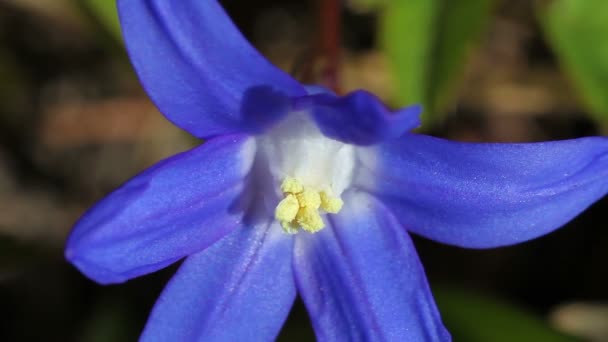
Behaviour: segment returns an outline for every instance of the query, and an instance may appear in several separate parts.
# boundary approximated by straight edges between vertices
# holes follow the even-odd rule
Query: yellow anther
[[[293,178],[289,177],[288,177],[283,180],[283,181],[281,185],[281,190],[285,193],[290,193],[294,194],[302,192],[304,189],[303,185],[297,180]]]
[[[305,189],[301,192],[296,195],[298,201],[300,205],[300,207],[304,207],[317,209],[319,208],[321,204],[321,200],[320,195],[319,193],[309,189]]]
[[[320,202],[320,207],[327,212],[333,214],[338,213],[341,209],[344,203],[343,202],[340,198],[332,197],[330,197],[325,191],[319,193],[321,204]]]
[[[283,222],[290,222],[294,220],[300,208],[300,205],[295,195],[291,194],[287,194],[287,195],[284,199],[280,201],[275,210],[275,217],[278,221]]]
[[[329,213],[338,213],[344,204],[340,198],[330,196],[324,191],[320,192],[304,187],[301,182],[293,178],[288,177],[284,179],[281,185],[285,198],[279,202],[275,210],[275,217],[280,223],[285,233],[289,234],[293,234],[297,233],[299,228],[312,233],[319,231],[324,227],[324,223],[319,211],[320,208]]]
[[[306,207],[302,207],[298,212],[296,218],[297,223],[301,226],[301,228],[309,232],[313,233],[318,231],[324,227],[324,223],[317,209]]]
[[[291,222],[281,221],[281,225],[285,233],[289,234],[293,234],[292,235],[297,233],[299,227],[297,223]]]

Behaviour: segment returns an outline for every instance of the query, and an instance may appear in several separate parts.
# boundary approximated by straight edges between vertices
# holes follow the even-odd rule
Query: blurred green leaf
[[[116,1],[110,0],[79,0],[99,21],[117,40],[121,41],[121,34],[120,25],[118,17],[118,13],[116,7]]]
[[[387,2],[381,13],[380,39],[390,62],[397,92],[392,100],[394,105],[401,106],[421,102],[424,106],[423,123],[428,124],[440,118],[453,94],[454,85],[462,71],[467,54],[488,22],[494,0],[464,0],[460,1],[440,0],[396,0]]]
[[[381,11],[381,20],[380,37],[382,46],[388,57],[392,68],[391,72],[397,91],[392,101],[394,105],[401,106],[409,104],[420,103],[427,104],[428,73],[432,66],[431,57],[436,26],[434,24],[437,17],[440,0],[395,0],[387,3]]]
[[[463,69],[468,53],[479,39],[489,20],[493,6],[493,0],[472,0],[456,1],[444,0],[442,3],[441,12],[438,22],[438,30],[435,37],[432,65],[430,72],[430,86],[427,102],[428,100],[430,114],[438,115],[445,110],[452,95],[456,84]]]
[[[608,1],[602,0],[555,0],[545,7],[539,7],[542,26],[549,41],[566,71],[570,76],[577,87],[583,100],[592,112],[604,120],[608,120],[608,46],[607,42],[608,32]]]
[[[442,289],[433,291],[443,320],[455,341],[484,342],[490,341],[497,342],[540,342],[544,341],[559,342],[572,342],[577,340],[561,334],[553,330],[540,318],[513,305],[492,298],[460,291]]]

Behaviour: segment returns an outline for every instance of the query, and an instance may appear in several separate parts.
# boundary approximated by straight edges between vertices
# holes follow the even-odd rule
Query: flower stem
[[[323,62],[320,75],[321,83],[338,94],[340,93],[339,80],[339,69],[341,41],[341,7],[340,0],[317,0],[319,12],[320,27],[318,40],[319,46],[319,56]]]

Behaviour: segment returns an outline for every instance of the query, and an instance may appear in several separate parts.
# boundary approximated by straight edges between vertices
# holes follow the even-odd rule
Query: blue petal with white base
[[[366,169],[361,172],[361,185],[380,198],[408,230],[437,241],[464,247],[485,248],[515,244],[546,234],[562,226],[608,192],[608,139],[599,137],[551,142],[523,144],[485,144],[461,143],[420,135],[410,135],[373,147],[359,154]]]
[[[420,106],[413,106],[394,111],[390,111],[375,95],[363,90],[357,90],[341,98],[329,93],[318,93],[307,98],[303,98],[300,102],[309,101],[310,109],[313,118],[321,131],[325,136],[345,143],[359,145],[369,145],[396,138],[419,126],[421,122],[419,116],[422,110]]]
[[[243,213],[241,195],[244,189],[244,179],[252,164],[256,144],[249,138],[237,135],[213,139],[199,147],[162,161],[129,181],[88,211],[77,223],[67,243],[66,257],[86,275],[100,283],[116,283],[160,269],[190,254],[202,250],[241,224]]]
[[[283,237],[279,227],[268,227],[278,223],[272,222],[237,230],[203,252],[190,256],[171,280],[158,300],[149,319],[141,338],[142,341],[202,341],[206,342],[223,341],[271,341],[276,338],[292,306],[296,293],[291,267],[293,239]]]
[[[240,103],[248,89],[261,86],[271,86],[290,96],[305,95],[304,88],[261,56],[242,36],[217,1],[183,0],[176,1],[158,0],[118,0],[118,7],[123,34],[131,60],[145,89],[164,115],[176,125],[198,137],[207,138],[223,134],[249,132],[250,128],[246,119],[248,113],[241,111]]]
[[[344,195],[345,206],[339,214],[328,217],[330,226],[313,235],[305,234],[296,238],[294,262],[296,285],[308,309],[318,341],[450,341],[450,336],[443,325],[433,299],[423,270],[412,242],[394,217],[377,201],[365,194],[351,191]]]
[[[418,105],[392,112],[370,93],[358,90],[341,98],[318,86],[303,86],[265,60],[240,34],[216,0],[117,0],[121,24],[131,59],[145,89],[164,115],[182,129],[207,140],[203,146],[162,161],[113,192],[83,216],[69,238],[65,256],[85,274],[100,283],[116,283],[154,271],[183,258],[188,257],[157,302],[143,334],[143,341],[231,341],[274,340],[293,302],[297,288],[307,306],[318,340],[449,341],[407,230],[444,242],[466,247],[492,247],[520,242],[548,233],[571,219],[608,191],[608,138],[591,138],[540,144],[466,144],[406,133],[420,124]]]

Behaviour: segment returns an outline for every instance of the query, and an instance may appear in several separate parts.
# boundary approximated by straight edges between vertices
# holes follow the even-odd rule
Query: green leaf
[[[540,342],[544,341],[559,342],[572,342],[577,340],[561,334],[551,329],[544,320],[518,307],[490,297],[453,290],[441,289],[433,292],[446,327],[451,333],[455,341],[482,342],[490,341],[497,342]]]
[[[435,38],[430,79],[429,92],[427,100],[429,105],[429,111],[433,114],[438,116],[445,111],[452,97],[470,51],[474,48],[490,19],[494,2],[493,0],[463,0],[459,1],[443,0],[441,8],[441,12],[437,23],[438,27]]]
[[[540,13],[541,23],[548,40],[565,70],[577,88],[581,97],[592,113],[603,120],[608,120],[608,45],[606,40],[608,36],[608,1],[602,0],[555,0],[545,7],[540,7]]]
[[[387,2],[381,13],[380,39],[383,48],[389,59],[397,92],[392,100],[394,105],[401,106],[421,102],[424,106],[423,123],[428,124],[441,118],[454,93],[456,82],[463,69],[468,53],[480,36],[490,17],[493,0],[463,0],[459,1],[443,0],[396,0]]]
[[[435,20],[438,13],[439,0],[395,0],[386,3],[381,13],[380,37],[382,46],[389,59],[391,67],[391,74],[396,87],[396,93],[391,101],[396,107],[418,103],[426,104],[429,71],[432,66],[430,59],[434,40]]]
[[[92,13],[95,17],[105,28],[108,31],[119,41],[123,40],[122,39],[119,20],[116,5],[116,1],[112,0],[78,0],[86,9]]]

